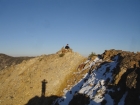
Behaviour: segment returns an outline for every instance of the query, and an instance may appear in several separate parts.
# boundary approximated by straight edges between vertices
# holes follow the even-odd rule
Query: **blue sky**
[[[33,56],[45,54],[50,54],[55,53],[68,43],[73,50],[74,51],[80,53],[81,55],[88,56],[92,52],[100,54],[104,52],[104,50],[115,49],[119,50],[132,51],[136,52],[140,50],[140,6],[140,0],[0,0],[0,53],[3,53],[14,56]]]

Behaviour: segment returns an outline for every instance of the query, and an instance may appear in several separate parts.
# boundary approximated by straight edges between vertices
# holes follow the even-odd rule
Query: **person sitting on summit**
[[[70,48],[68,44],[65,46],[65,49],[69,49]]]

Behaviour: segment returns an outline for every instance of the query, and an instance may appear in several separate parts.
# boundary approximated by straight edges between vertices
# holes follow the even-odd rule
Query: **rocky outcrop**
[[[59,49],[58,53],[57,51],[56,54],[59,54],[59,56],[63,55],[69,52],[73,52],[71,48],[67,49],[66,50],[63,46],[60,51]]]
[[[86,70],[87,73],[83,78],[68,91],[66,93],[64,97],[58,99],[53,105],[119,105],[139,105],[140,101],[140,53],[129,52],[127,51],[118,50],[110,49],[112,50],[107,50],[99,57],[93,59],[95,60],[89,59],[79,65],[78,70],[79,74]]]
[[[112,93],[112,96],[116,102],[116,105],[117,105],[118,102],[122,96],[125,92],[128,92],[125,100],[125,105],[138,105],[138,104],[140,100],[139,101],[140,91],[140,85],[139,87],[140,81],[140,72],[139,74],[140,70],[140,54],[138,51],[137,53],[125,51],[117,50],[108,50],[103,53],[103,59],[106,60],[112,60],[112,58],[116,55],[120,56],[119,57],[119,61],[117,67],[116,67],[113,75],[114,77],[114,81],[111,83],[115,85],[112,87],[116,88],[115,87],[120,89],[119,91],[115,91],[114,94],[114,96]],[[113,97],[116,96],[118,97]]]

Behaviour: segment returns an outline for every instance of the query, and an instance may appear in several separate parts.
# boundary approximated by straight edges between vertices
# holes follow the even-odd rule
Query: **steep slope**
[[[97,58],[92,61],[90,60],[85,61],[86,65],[87,66],[83,67],[82,71],[87,70],[84,68],[88,68],[89,70],[78,83],[75,84],[70,90],[66,90],[66,91],[65,95],[61,98],[59,98],[55,101],[53,105],[139,105],[140,101],[140,53],[136,53],[118,50],[108,50],[101,54],[102,58],[97,57]]]
[[[67,81],[73,73],[77,68],[79,64],[85,60],[85,58],[79,54],[75,52],[68,52],[62,57],[60,57],[60,54],[43,55],[25,61],[25,60],[21,63],[16,65],[12,65],[0,71],[0,104],[3,105],[23,105],[27,104],[28,105],[30,104],[30,100],[35,99],[31,104],[35,105],[39,105],[38,100],[41,96],[41,99],[47,97],[48,97],[48,101],[46,99],[44,105],[46,104],[49,105],[49,97],[55,98],[60,96],[64,94],[62,90],[67,87]],[[46,82],[42,82],[45,78]],[[42,104],[43,105],[42,101],[40,100]]]

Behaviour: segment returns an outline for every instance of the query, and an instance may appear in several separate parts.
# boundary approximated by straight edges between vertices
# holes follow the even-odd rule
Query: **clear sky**
[[[0,53],[3,53],[14,56],[33,56],[45,54],[50,54],[55,53],[68,43],[73,50],[73,51],[77,52],[85,56],[87,56],[92,52],[99,54],[103,53],[105,49],[106,50],[113,49],[129,51],[133,51],[135,52],[140,51],[140,0],[0,0]]]

